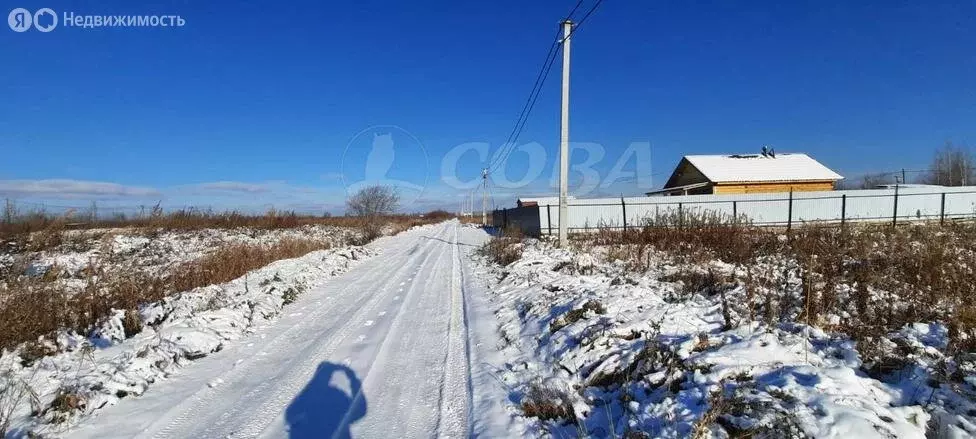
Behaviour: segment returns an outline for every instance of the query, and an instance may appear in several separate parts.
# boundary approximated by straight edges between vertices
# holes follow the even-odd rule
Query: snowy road
[[[483,231],[448,222],[436,226],[412,230],[371,244],[383,252],[323,286],[304,293],[295,303],[285,308],[282,318],[257,330],[255,334],[193,363],[143,395],[106,408],[80,425],[71,437],[151,437],[155,438],[256,437],[326,438],[331,437],[465,437],[471,433],[472,386],[470,376],[472,365],[464,296],[470,293],[466,253],[488,238]]]

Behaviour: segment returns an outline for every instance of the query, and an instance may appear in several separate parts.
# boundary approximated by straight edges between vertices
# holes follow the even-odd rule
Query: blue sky
[[[58,28],[49,33],[0,31],[0,134],[0,196],[53,205],[135,206],[154,203],[260,209],[268,206],[341,212],[345,184],[362,174],[369,142],[354,136],[374,125],[396,125],[417,140],[397,139],[397,158],[387,177],[420,184],[427,180],[425,195],[405,208],[454,207],[462,193],[441,181],[443,156],[465,142],[488,142],[494,152],[507,137],[561,19],[576,1],[522,2],[383,1],[301,2],[99,1],[23,0],[7,6],[94,15],[181,15],[187,24],[179,28]],[[650,142],[654,185],[661,185],[682,154],[755,152],[765,143],[783,152],[806,152],[844,175],[926,166],[933,150],[948,140],[968,145],[976,144],[976,23],[974,2],[808,1],[796,2],[606,1],[573,38],[571,139],[602,144],[607,158],[593,167],[605,175],[631,142]],[[559,67],[557,62],[519,143],[538,142],[547,152],[546,172],[522,190],[495,188],[496,203],[507,204],[513,195],[547,193],[558,142]],[[456,173],[463,180],[477,176],[483,164],[472,151],[459,159]],[[647,188],[623,180],[591,194],[636,194]],[[515,154],[509,166],[512,181],[529,166],[526,155]],[[427,159],[413,152],[422,143]]]

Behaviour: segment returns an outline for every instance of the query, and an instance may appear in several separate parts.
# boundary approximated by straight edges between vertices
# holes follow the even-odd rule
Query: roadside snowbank
[[[85,268],[95,263],[108,269],[136,268],[153,274],[163,274],[166,269],[202,257],[223,246],[235,244],[254,245],[269,245],[287,239],[309,239],[332,243],[336,247],[345,246],[359,235],[353,229],[331,226],[307,225],[298,228],[288,229],[256,229],[246,228],[224,229],[206,229],[186,231],[166,231],[158,232],[148,229],[102,229],[71,231],[63,244],[57,247],[37,252],[16,253],[0,259],[0,267],[12,265],[17,258],[27,266],[28,273],[35,275],[42,274],[53,268],[63,270],[62,277],[75,278],[82,276]]]
[[[881,378],[867,372],[851,339],[797,323],[727,325],[721,296],[681,293],[679,284],[659,280],[677,269],[660,262],[641,275],[626,270],[622,262],[609,263],[594,255],[561,250],[535,240],[525,241],[522,258],[506,267],[489,266],[487,270],[497,281],[488,289],[498,322],[499,350],[508,361],[495,365],[497,378],[510,390],[510,403],[537,416],[514,415],[522,435],[563,437],[579,435],[645,437],[724,437],[738,433],[776,433],[777,437],[925,437],[927,429],[947,437],[969,437],[976,434],[973,377],[971,370],[961,385],[937,384],[929,379],[944,356],[939,349],[946,345],[946,328],[938,324],[915,324],[894,335],[904,347],[906,365]],[[975,364],[956,365],[963,373]]]
[[[147,326],[139,333],[126,339],[124,311],[119,310],[90,337],[72,333],[59,333],[55,344],[64,350],[52,356],[44,356],[33,361],[24,361],[18,351],[0,357],[0,389],[5,389],[4,397],[0,398],[0,410],[10,410],[10,436],[25,436],[30,432],[45,435],[59,435],[76,422],[78,418],[130,396],[142,394],[153,384],[191,361],[221,350],[226,343],[248,335],[259,322],[275,319],[285,305],[293,301],[296,295],[345,271],[357,262],[374,254],[373,250],[358,246],[312,252],[303,257],[275,262],[228,283],[200,288],[174,295],[161,301],[140,307],[139,314]],[[120,247],[146,251],[147,245],[126,241],[133,245]],[[175,243],[185,241],[175,237],[174,246],[187,250]],[[54,340],[42,342],[54,349]]]

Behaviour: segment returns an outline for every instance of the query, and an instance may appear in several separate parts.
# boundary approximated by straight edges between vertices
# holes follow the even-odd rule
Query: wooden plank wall
[[[746,183],[738,183],[718,184],[713,187],[713,194],[735,194],[758,193],[783,192],[788,192],[792,189],[795,192],[822,191],[830,191],[834,189],[834,183],[831,181],[817,181],[813,182],[768,182]]]

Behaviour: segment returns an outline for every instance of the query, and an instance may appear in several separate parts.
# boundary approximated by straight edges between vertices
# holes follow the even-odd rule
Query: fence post
[[[791,230],[792,221],[793,201],[793,191],[792,186],[789,193],[788,210],[788,214],[787,231]]]
[[[683,215],[682,204],[680,201],[678,204],[678,221],[679,229],[684,227],[683,226]]]
[[[893,207],[892,225],[893,227],[897,225],[897,219],[898,201],[899,185],[897,183],[895,187]]]
[[[846,194],[842,194],[841,217],[841,228],[843,232],[846,220]]]
[[[944,225],[945,213],[945,206],[946,194],[942,192],[941,196],[940,217],[940,225]]]
[[[508,209],[503,209],[503,229],[507,229],[508,228],[507,213]]]
[[[625,201],[623,197],[621,197],[621,202],[623,218],[623,229],[626,233],[627,229],[627,214]]]
[[[733,215],[732,213],[733,219],[733,223],[737,223],[738,221],[737,208],[737,201],[733,199],[732,203],[732,207]]]
[[[548,231],[548,235],[552,236],[552,228],[551,209],[551,205],[548,204],[546,205],[547,209],[547,215]]]

